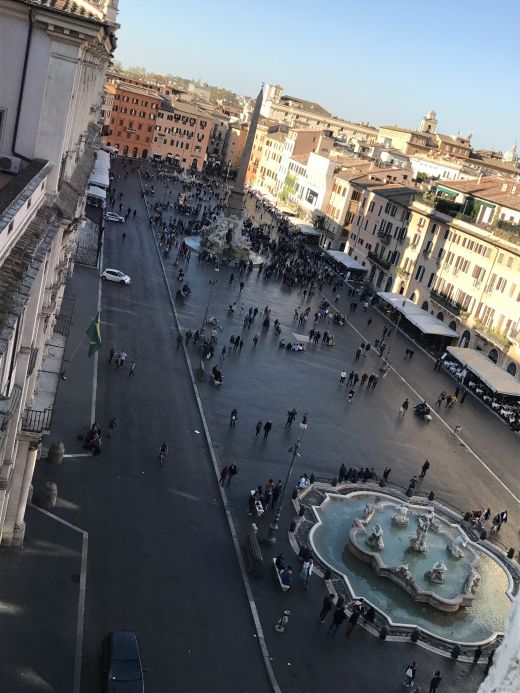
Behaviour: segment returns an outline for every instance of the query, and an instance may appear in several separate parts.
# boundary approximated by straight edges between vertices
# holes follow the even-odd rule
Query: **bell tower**
[[[431,110],[424,116],[421,122],[420,127],[420,132],[426,133],[435,134],[438,122],[436,118],[436,111]]]

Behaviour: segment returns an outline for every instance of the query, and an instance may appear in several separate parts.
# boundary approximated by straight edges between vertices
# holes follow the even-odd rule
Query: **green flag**
[[[91,324],[87,330],[85,334],[89,337],[90,341],[88,356],[89,357],[96,353],[101,347],[101,340],[99,318],[99,312],[96,317]]]

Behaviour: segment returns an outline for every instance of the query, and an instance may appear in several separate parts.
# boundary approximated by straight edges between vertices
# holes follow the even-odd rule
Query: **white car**
[[[117,269],[111,268],[106,268],[101,275],[101,279],[115,282],[127,285],[131,283],[131,278],[123,272]]]
[[[125,217],[122,216],[114,212],[110,211],[109,211],[105,213],[104,218],[107,221],[123,223],[125,223]]]

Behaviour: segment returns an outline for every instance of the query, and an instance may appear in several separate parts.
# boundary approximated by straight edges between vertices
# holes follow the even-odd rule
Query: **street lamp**
[[[200,332],[203,333],[207,318],[211,300],[213,290],[218,280],[217,278],[209,279],[210,289],[208,300],[202,323]],[[218,271],[217,269],[214,271]]]
[[[295,444],[290,448],[289,452],[292,452],[292,456],[285,480],[279,500],[273,519],[269,527],[268,535],[266,539],[266,543],[272,544],[276,543],[281,513],[286,491],[296,458],[299,454],[299,449],[302,439],[303,433],[307,427],[307,411],[303,416],[302,420],[299,426],[298,436]]]

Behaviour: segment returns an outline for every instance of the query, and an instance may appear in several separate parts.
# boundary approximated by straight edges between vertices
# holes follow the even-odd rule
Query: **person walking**
[[[264,431],[264,439],[267,439],[268,436],[272,427],[272,422],[269,420],[267,420],[264,425],[263,427]]]
[[[385,482],[388,482],[388,479],[391,472],[391,468],[388,466],[386,466],[383,473],[383,480],[384,478]]]
[[[236,408],[234,408],[231,413],[230,418],[230,427],[234,428],[236,426],[236,422],[238,418],[238,412]]]
[[[347,617],[343,606],[339,607],[337,606],[334,612],[332,622],[328,628],[327,633],[334,635],[342,624],[346,619]]]
[[[362,351],[361,347],[357,347],[359,348],[356,350],[355,359],[357,361],[359,361]]]
[[[481,647],[479,646],[474,650],[473,664],[477,664],[483,652]]]
[[[436,692],[439,685],[442,680],[442,675],[441,677],[440,671],[437,670],[433,675],[433,676],[430,682],[430,686],[429,693],[434,693]]]
[[[131,376],[135,377],[135,365],[136,365],[134,360],[132,360],[129,372],[129,376]]]
[[[313,561],[312,556],[305,561],[303,563],[302,567],[300,571],[300,579],[304,588],[307,589],[309,580],[313,570]]]
[[[291,427],[297,414],[297,410],[293,408],[293,409],[289,410],[287,415],[287,419],[285,427],[286,429]]]
[[[430,463],[428,459],[427,458],[422,466],[420,476],[421,479],[424,479],[430,467]]]
[[[234,463],[229,466],[227,477],[228,479],[228,486],[230,485],[232,478],[238,474],[238,470],[236,465]]]
[[[334,605],[334,595],[331,593],[324,597],[323,602],[322,608],[319,617],[321,623],[324,623],[326,615],[330,612]]]
[[[272,496],[271,505],[274,509],[276,503],[278,499],[281,494],[283,486],[281,480],[278,480],[277,484],[274,487],[272,491]]]
[[[347,375],[345,370],[342,370],[340,376],[339,384],[343,384],[345,380]]]
[[[177,351],[179,349],[183,342],[183,338],[181,334],[179,333],[176,338],[177,347]]]
[[[445,391],[443,390],[439,395],[436,401],[436,406],[440,408],[440,407],[442,403],[446,398],[447,396]]]
[[[408,665],[405,672],[405,680],[403,684],[404,687],[409,687],[413,685],[416,674],[416,662],[414,661]]]
[[[409,406],[409,401],[407,397],[402,404],[400,409],[400,413],[404,416],[408,410]]]
[[[258,437],[262,428],[263,424],[262,420],[258,420],[257,424],[256,425],[256,431],[255,438],[259,438]]]
[[[116,426],[117,422],[115,417],[113,417],[110,421],[107,428],[107,432],[106,436],[107,438],[111,438],[113,432]]]
[[[221,471],[220,476],[219,482],[222,487],[224,486],[224,483],[228,473],[228,467],[227,465],[223,467]]]
[[[355,607],[353,612],[348,619],[347,630],[345,634],[347,637],[351,634],[356,625],[361,614],[361,607]]]

